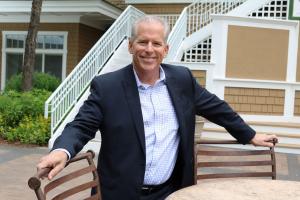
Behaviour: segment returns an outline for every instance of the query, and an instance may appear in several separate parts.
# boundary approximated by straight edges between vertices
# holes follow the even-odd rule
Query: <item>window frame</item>
[[[61,80],[64,80],[66,77],[67,52],[67,50],[68,32],[62,31],[39,31],[37,35],[41,35],[56,36],[56,35],[63,36],[63,49],[40,49],[36,48],[36,54],[42,54],[42,69],[44,72],[44,60],[45,54],[50,55],[62,55],[62,69]],[[2,64],[1,71],[1,90],[4,90],[6,81],[6,59],[7,53],[22,53],[24,57],[25,47],[25,43],[26,41],[24,41],[24,47],[22,48],[7,48],[7,43],[6,36],[11,34],[14,35],[25,35],[25,40],[26,40],[27,31],[2,31],[2,61],[1,66]]]

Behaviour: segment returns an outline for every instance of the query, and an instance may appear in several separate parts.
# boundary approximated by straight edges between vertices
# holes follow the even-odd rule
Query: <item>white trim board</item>
[[[171,4],[188,3],[192,4],[191,3],[199,1],[200,0],[125,0],[125,3],[128,4],[162,4],[160,3]],[[218,0],[210,0],[211,3],[218,2],[220,1]],[[233,2],[237,0],[227,0],[228,2],[232,1]]]
[[[122,10],[102,1],[84,0],[86,1],[44,1],[42,8],[42,15],[46,13],[75,13],[79,14],[88,13],[100,13],[111,18],[115,19],[121,14]],[[0,8],[0,13],[4,15],[8,13],[31,13],[31,1],[1,1]]]
[[[178,3],[176,4],[183,3],[192,3],[196,0],[125,0],[125,3],[128,4],[159,4],[163,3],[168,4],[174,4]]]

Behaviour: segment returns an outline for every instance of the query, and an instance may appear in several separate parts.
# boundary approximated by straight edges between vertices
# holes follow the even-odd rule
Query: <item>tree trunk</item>
[[[42,5],[42,0],[33,0],[32,2],[32,6],[30,22],[28,30],[28,32],[26,40],[25,47],[24,59],[22,69],[22,91],[28,91],[32,89],[32,82],[34,69],[35,57],[36,40],[38,31],[38,27],[40,22],[40,17]]]

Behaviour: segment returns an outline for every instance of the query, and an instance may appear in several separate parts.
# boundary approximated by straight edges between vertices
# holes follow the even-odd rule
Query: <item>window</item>
[[[66,70],[67,34],[66,32],[39,32],[37,39],[36,52],[36,57],[34,69],[35,71],[47,73],[51,74],[57,77],[61,80],[65,78],[66,74]],[[2,76],[1,89],[4,89],[6,80],[8,80],[14,75],[21,72],[24,54],[26,36],[26,32],[17,32],[3,31],[3,39],[2,70]]]

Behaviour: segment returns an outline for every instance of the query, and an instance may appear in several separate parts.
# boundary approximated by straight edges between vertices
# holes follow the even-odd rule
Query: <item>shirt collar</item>
[[[146,84],[141,82],[134,68],[133,67],[134,74],[138,88],[147,88],[151,86],[152,85]],[[162,67],[160,65],[159,72],[159,79],[156,81],[154,85],[156,85],[156,84],[161,82],[165,83],[166,80],[165,73]]]

